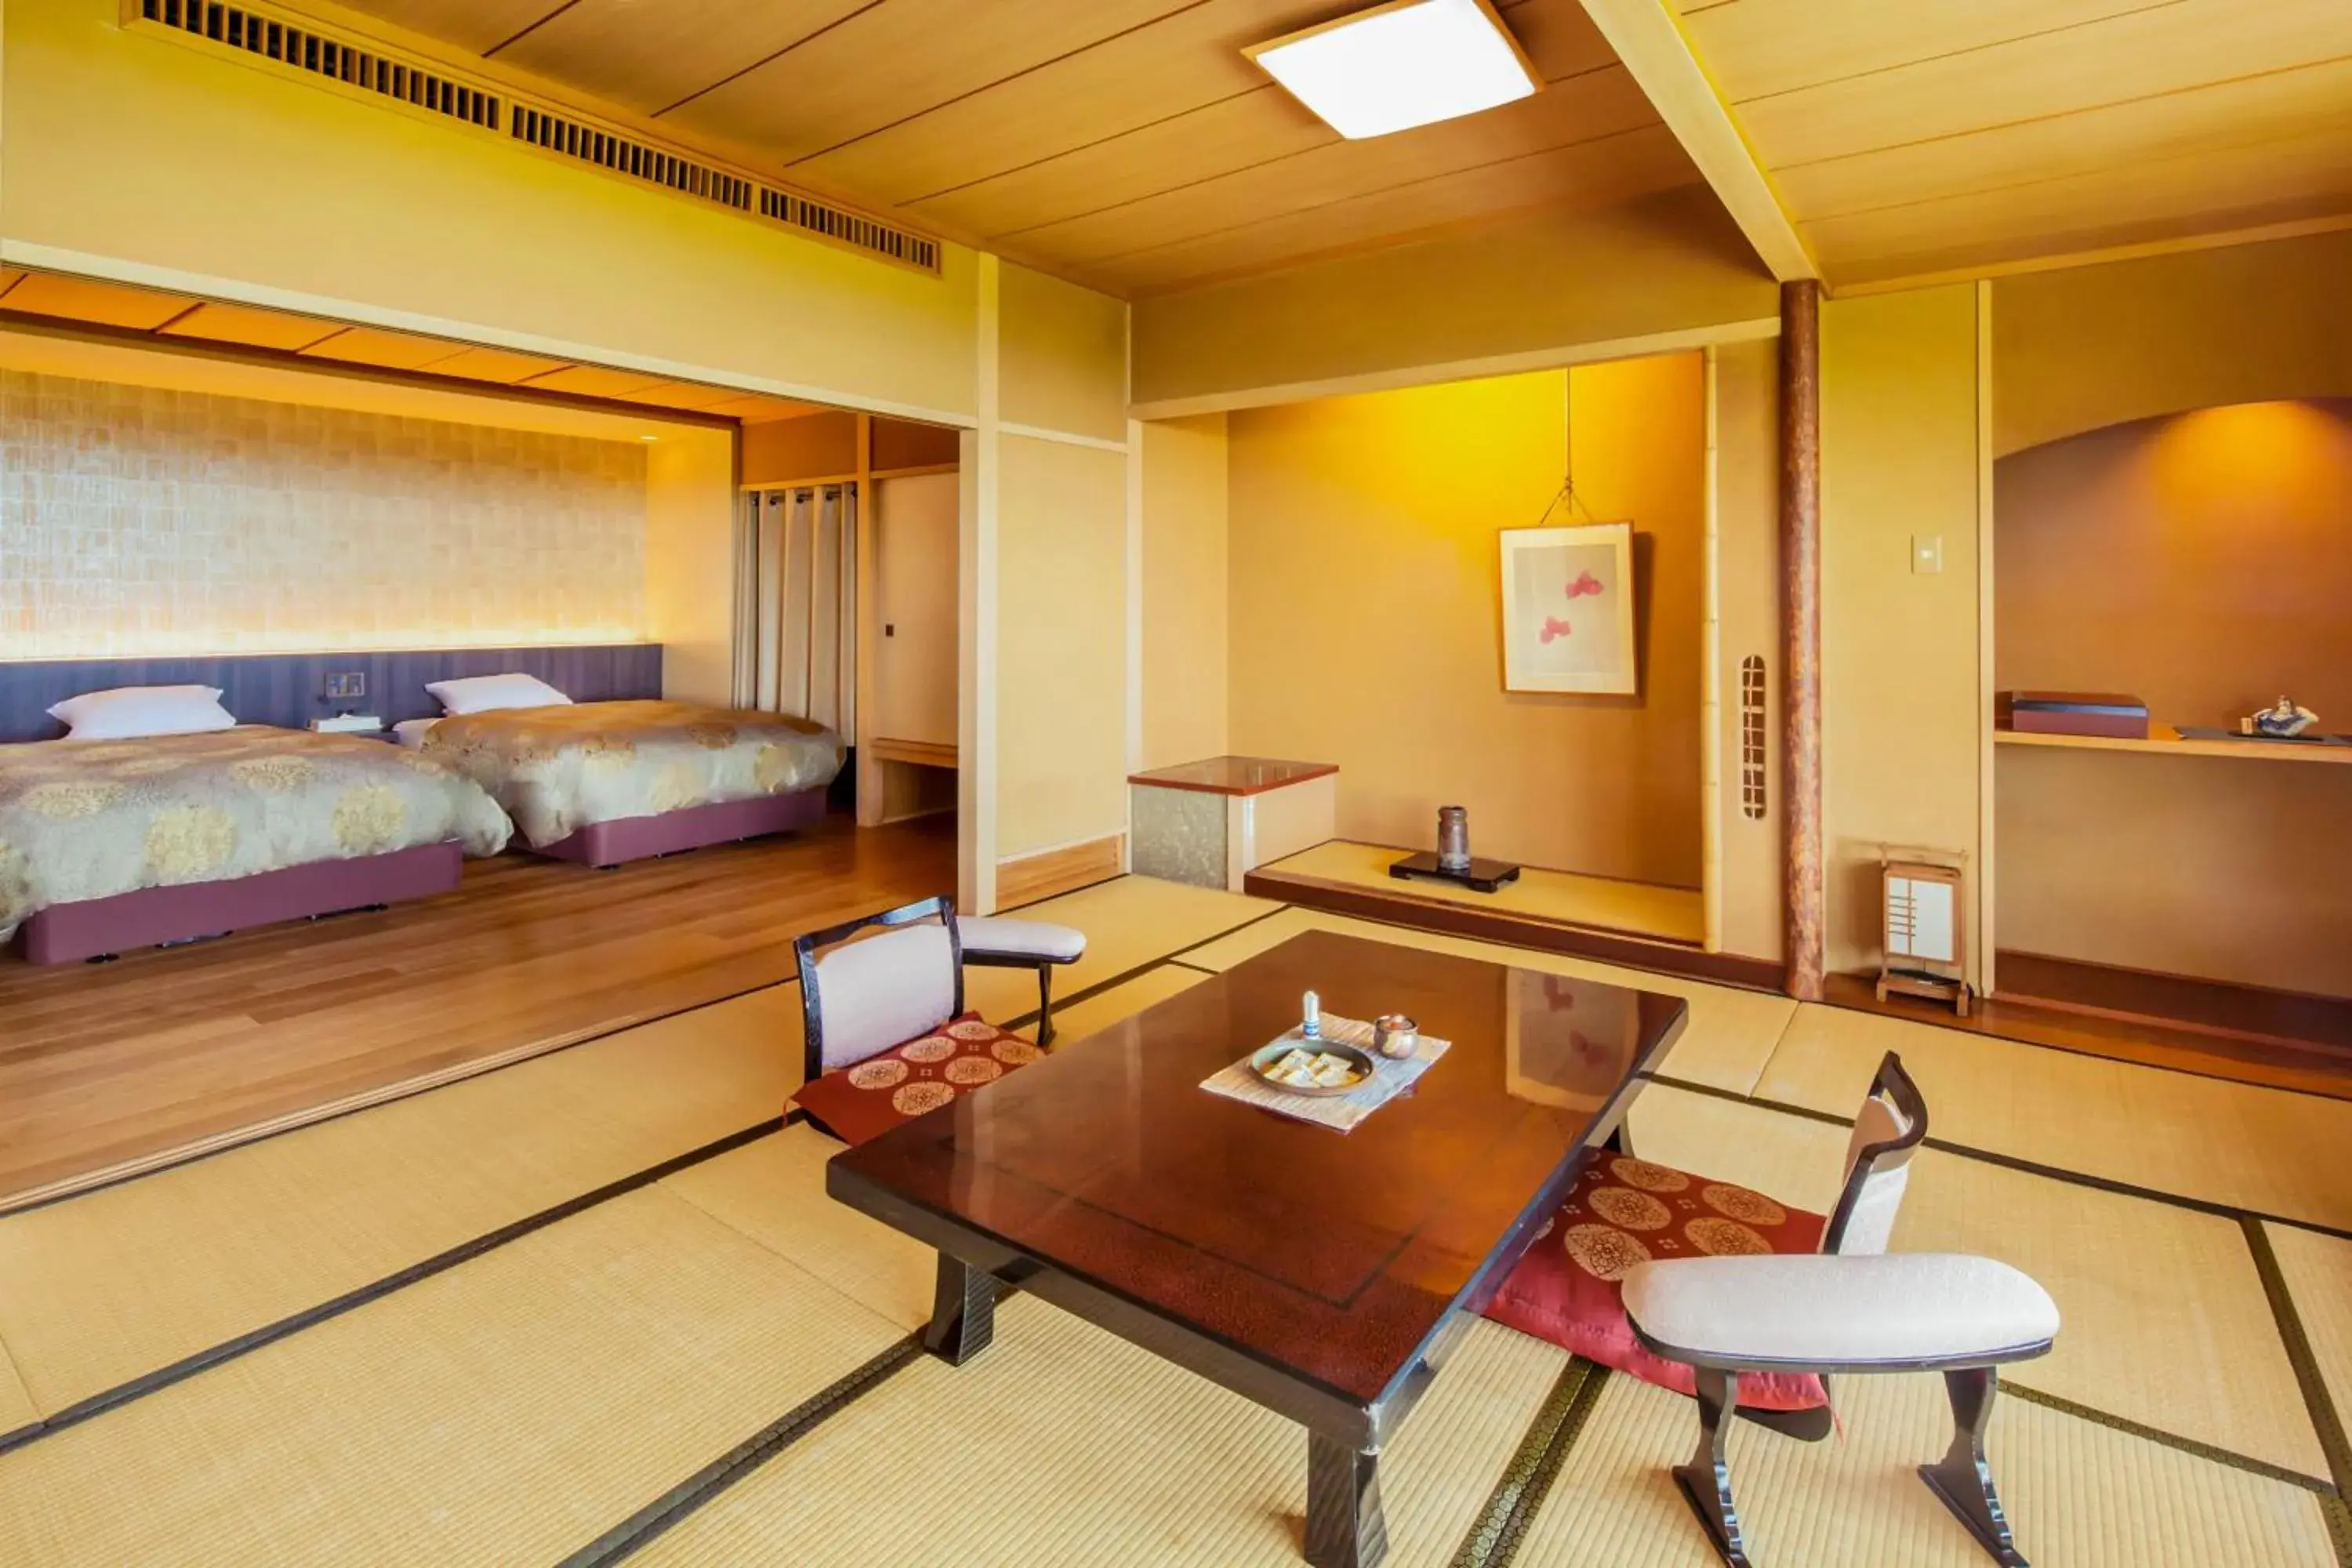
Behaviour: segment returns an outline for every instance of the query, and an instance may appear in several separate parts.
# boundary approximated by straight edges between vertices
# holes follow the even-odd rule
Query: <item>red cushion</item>
[[[851,1145],[861,1144],[1040,1057],[1039,1047],[983,1020],[975,1013],[967,1013],[937,1031],[853,1065],[830,1071],[800,1089],[793,1102]]]
[[[1620,1279],[1641,1260],[1738,1253],[1809,1253],[1818,1250],[1824,1217],[1782,1205],[1748,1189],[1603,1151],[1591,1156],[1565,1201],[1485,1310],[1489,1318],[1552,1342],[1591,1361],[1688,1395],[1696,1390],[1692,1368],[1652,1354],[1637,1339],[1622,1305]],[[1739,1378],[1740,1405],[1773,1410],[1807,1409],[1827,1403],[1822,1382],[1812,1375],[1748,1373]]]

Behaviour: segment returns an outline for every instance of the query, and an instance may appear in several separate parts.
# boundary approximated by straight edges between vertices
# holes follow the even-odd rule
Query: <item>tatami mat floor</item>
[[[0,1221],[0,1563],[1286,1563],[1299,1561],[1306,1444],[1298,1428],[1029,1299],[1008,1300],[991,1352],[958,1371],[908,1351],[930,1302],[929,1254],[823,1196],[825,1138],[773,1121],[798,1077],[800,998],[786,984]],[[1992,1428],[1994,1460],[2028,1555],[2051,1564],[2352,1563],[2342,1412],[2352,1408],[2352,1236],[2351,1105],[2085,1058],[1879,1017],[1127,878],[1039,907],[1089,933],[1087,961],[1056,978],[1057,1041],[1070,1046],[1303,931],[1321,928],[1679,994],[1691,1022],[1633,1118],[1640,1152],[1823,1208],[1861,1089],[1885,1050],[1901,1050],[1928,1095],[1937,1142],[1917,1163],[1896,1245],[1987,1251],[2026,1267],[2058,1297],[2067,1327],[2052,1356],[2017,1370]],[[1383,1460],[1394,1563],[1703,1564],[1711,1558],[1664,1474],[1696,1435],[1689,1404],[1481,1324]],[[1911,1476],[1949,1430],[1933,1379],[1846,1379],[1839,1438],[1803,1446],[1741,1424],[1733,1462],[1759,1563],[1969,1564],[1976,1550]],[[1027,1023],[1034,984],[1015,972],[971,971],[967,1001],[1001,1023]]]

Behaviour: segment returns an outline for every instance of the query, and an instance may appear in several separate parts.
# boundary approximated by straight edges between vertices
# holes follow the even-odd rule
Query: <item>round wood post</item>
[[[1820,647],[1820,540],[1819,312],[1821,284],[1812,279],[1781,284],[1780,532],[1784,634],[1782,731],[1785,889],[1784,940],[1786,991],[1798,1000],[1817,1001],[1823,995],[1823,872],[1822,816]]]

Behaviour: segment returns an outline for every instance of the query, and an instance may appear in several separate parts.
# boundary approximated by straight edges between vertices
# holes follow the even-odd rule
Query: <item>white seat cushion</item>
[[[2018,1269],[1990,1258],[1948,1254],[1885,1254],[1862,1256],[1734,1256],[1644,1262],[1622,1278],[1623,1306],[1636,1325],[1653,1340],[1714,1364],[1865,1365],[1873,1363],[1968,1365],[2053,1339],[2060,1326],[2057,1307],[2039,1284]]]
[[[1022,958],[1058,963],[1073,963],[1085,954],[1087,936],[1074,928],[1048,922],[998,916],[982,917],[958,916],[958,930],[964,952]]]

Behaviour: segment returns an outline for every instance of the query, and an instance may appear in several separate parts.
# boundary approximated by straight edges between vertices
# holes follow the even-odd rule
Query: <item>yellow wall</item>
[[[522,347],[550,344],[591,359],[700,371],[717,378],[838,401],[971,416],[975,407],[977,292],[973,253],[947,246],[942,278],[898,268],[527,150],[502,137],[370,103],[213,49],[118,26],[118,0],[8,0],[0,84],[0,251],[13,258],[161,280],[257,302],[301,303],[329,314],[435,323],[452,335]]]
[[[1226,416],[1148,423],[1142,428],[1142,767],[1149,769],[1223,754],[1228,751],[1228,445]]]
[[[1663,333],[1689,332],[1692,346],[1709,338],[1706,329],[1775,316],[1777,289],[1718,204],[1698,186],[1618,207],[1577,215],[1530,215],[1476,231],[1317,262],[1274,273],[1139,300],[1134,308],[1135,400],[1147,416],[1263,405],[1299,397],[1526,370],[1603,355],[1576,350]]]
[[[1778,343],[1770,341],[1727,344],[1716,351],[1717,685],[1720,699],[1712,719],[1720,763],[1720,787],[1712,807],[1718,826],[1720,858],[1716,882],[1719,943],[1722,951],[1776,961],[1783,954],[1783,885],[1779,686],[1781,660],[1779,614],[1778,506],[1779,455]],[[1750,654],[1763,658],[1766,673],[1766,815],[1759,821],[1745,816],[1740,799],[1740,663]]]
[[[997,554],[996,855],[999,860],[1126,830],[1126,458],[1119,452],[1011,435],[1002,437]]]
[[[1696,353],[1580,368],[1572,373],[1578,488],[1595,518],[1634,521],[1648,604],[1640,698],[1509,694],[1501,689],[1497,531],[1534,525],[1559,488],[1563,461],[1563,373],[1554,372],[1254,410],[1230,416],[1231,743],[1234,751],[1339,763],[1340,835],[1391,845],[1426,847],[1440,804],[1466,805],[1479,851],[1570,870],[1692,887],[1700,884],[1699,659],[1703,565],[1703,370]]]
[[[646,594],[649,636],[664,645],[664,694],[671,699],[728,704],[733,700],[735,438],[730,432],[673,429],[647,447]]]
[[[1119,300],[1006,262],[1002,268],[1001,371],[1003,389],[999,416],[1005,422],[1115,441],[1124,440],[1126,416],[1127,305]]]
[[[1826,871],[1826,965],[1832,971],[1874,970],[1879,960],[1882,902],[1877,864],[1883,847],[1954,850],[1969,856],[1970,930],[1981,862],[1979,821],[1982,721],[1979,640],[1977,317],[1976,286],[1966,285],[1827,302],[1822,309],[1822,419],[1823,849]],[[1914,536],[1941,536],[1944,569],[1937,574],[1915,574],[1909,558]]]
[[[2210,405],[2298,397],[2352,395],[2352,303],[2347,303],[2347,279],[2352,279],[2352,231],[2001,279],[1993,283],[1995,453],[2000,456],[2110,424]]]

